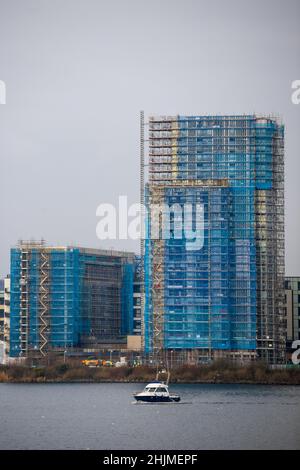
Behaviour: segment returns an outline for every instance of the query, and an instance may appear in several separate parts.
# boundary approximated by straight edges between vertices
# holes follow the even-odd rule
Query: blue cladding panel
[[[219,349],[230,349],[230,320],[227,300],[229,296],[228,262],[228,188],[209,188],[204,189],[192,188],[166,189],[165,202],[171,205],[175,203],[182,205],[187,202],[196,208],[196,204],[202,204],[204,211],[204,244],[202,248],[193,250],[187,248],[187,243],[192,241],[185,238],[180,240],[170,239],[165,242],[165,328],[164,332],[166,348],[207,348],[211,345]],[[207,275],[210,270],[211,276]]]
[[[134,269],[134,264],[127,263],[123,265],[123,276],[121,296],[122,297],[121,308],[122,321],[121,328],[121,334],[126,335],[128,334],[133,335],[133,291]]]
[[[273,140],[277,127],[275,123],[269,122],[270,123],[262,124],[256,123],[255,130],[255,137],[256,153],[255,157],[256,179],[256,189],[272,189],[273,171],[272,172],[273,160]]]
[[[51,275],[50,273],[51,283],[51,306],[50,315],[51,331],[50,338],[52,347],[67,347],[78,344],[79,336],[81,332],[80,315],[80,308],[79,303],[81,287],[80,286],[80,279],[82,272],[79,260],[79,249],[71,249],[67,251],[52,251],[50,257]]]

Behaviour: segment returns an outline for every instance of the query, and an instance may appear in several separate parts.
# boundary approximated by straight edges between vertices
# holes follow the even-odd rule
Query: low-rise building
[[[285,304],[286,312],[287,334],[287,354],[289,360],[293,351],[292,345],[295,340],[300,340],[300,276],[290,276],[285,278]]]
[[[0,364],[4,363],[4,280],[0,278]]]
[[[21,242],[18,247],[11,249],[10,356],[14,358],[43,357],[52,352],[61,352],[73,350],[96,351],[104,348],[113,349],[114,344],[127,346],[127,335],[133,334],[133,285],[135,266],[135,254],[130,252],[84,248],[71,246],[55,247],[46,246],[44,242]]]

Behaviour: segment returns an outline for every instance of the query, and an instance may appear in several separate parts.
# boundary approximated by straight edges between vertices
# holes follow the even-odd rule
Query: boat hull
[[[166,396],[160,396],[134,395],[134,398],[138,401],[151,403],[168,402],[178,402],[180,401],[180,397],[178,395]]]

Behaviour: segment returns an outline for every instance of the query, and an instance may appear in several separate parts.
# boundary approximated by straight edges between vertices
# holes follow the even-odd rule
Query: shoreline
[[[0,380],[0,384],[105,384],[131,384],[146,384],[151,382],[149,381],[127,380],[97,380],[99,381],[91,380],[63,380],[59,379],[57,380],[14,380],[4,381]],[[288,382],[289,381],[281,382],[270,382],[240,381],[203,381],[185,381],[187,380],[179,381],[174,381],[170,380],[169,384],[174,385],[230,385],[253,385],[286,386],[300,386],[300,383]]]
[[[156,368],[152,366],[124,367],[102,367],[90,368],[77,364],[56,363],[51,365],[42,365],[33,367],[26,365],[14,365],[0,366],[0,383],[49,383],[145,383],[153,381],[156,375]],[[266,364],[254,363],[243,366],[224,362],[212,363],[214,364],[196,366],[192,365],[182,366],[171,369],[170,384],[234,384],[257,385],[300,385],[300,367],[295,366],[283,369],[271,369]]]

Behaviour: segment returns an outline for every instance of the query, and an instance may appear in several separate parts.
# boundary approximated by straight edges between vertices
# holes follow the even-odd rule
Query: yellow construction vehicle
[[[96,359],[84,359],[86,360],[82,360],[82,365],[89,367],[99,367],[100,365],[100,361]]]
[[[114,365],[112,361],[108,360],[103,360],[102,363],[103,366],[108,367],[112,367]]]

